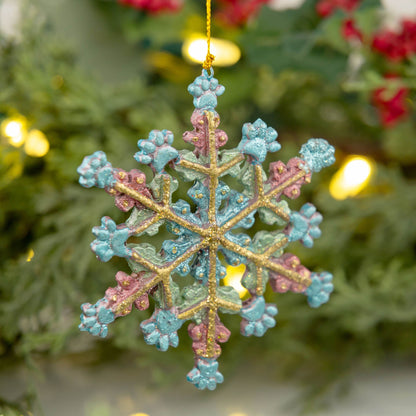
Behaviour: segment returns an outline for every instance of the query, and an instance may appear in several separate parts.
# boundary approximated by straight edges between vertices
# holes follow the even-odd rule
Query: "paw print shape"
[[[253,164],[260,164],[264,162],[268,152],[277,152],[281,147],[280,143],[276,141],[278,134],[275,129],[267,126],[265,122],[258,118],[253,124],[249,123],[244,123],[242,130],[243,137],[238,146],[239,151],[250,156],[251,156]]]
[[[290,216],[290,224],[286,231],[288,234],[290,242],[300,240],[305,247],[311,248],[313,245],[313,239],[319,238],[321,235],[321,231],[318,226],[322,222],[323,218],[314,205],[310,203],[304,204],[299,212],[292,212]]]
[[[193,83],[188,86],[188,91],[194,98],[193,102],[196,109],[205,110],[213,110],[217,105],[217,97],[223,94],[225,90],[224,86],[220,85],[217,79],[209,76],[206,70],[202,70],[202,75],[196,78]]]
[[[260,337],[264,335],[268,329],[274,327],[276,323],[275,319],[273,318],[278,312],[277,307],[272,304],[266,304],[264,299],[261,295],[250,299],[243,307],[240,313],[243,319],[241,323],[240,330],[242,335],[247,336],[256,335],[254,336]]]
[[[323,168],[332,165],[335,161],[334,155],[335,151],[334,147],[329,144],[326,140],[322,139],[315,139],[311,139],[301,147],[300,153],[305,161],[312,172],[319,172]]]
[[[93,227],[92,232],[97,237],[91,244],[91,248],[99,260],[106,262],[110,260],[113,256],[124,257],[129,257],[131,254],[131,250],[126,247],[125,243],[130,235],[130,229],[124,225],[117,226],[115,222],[110,217],[106,216],[101,219],[101,226]]]
[[[149,134],[148,139],[144,140],[139,140],[138,143],[139,151],[135,153],[134,157],[139,163],[148,164],[156,174],[163,172],[166,165],[170,162],[178,160],[179,154],[177,150],[171,146],[174,139],[173,133],[168,130],[152,130]]]
[[[195,146],[195,151],[196,155],[200,155],[207,156],[209,153],[209,126],[207,117],[202,110],[195,110],[191,117],[191,122],[194,127],[194,131],[188,131],[183,134],[183,140]],[[226,144],[228,140],[228,135],[222,130],[216,128],[219,126],[220,120],[219,116],[216,112],[213,121],[214,121],[215,133],[215,148],[218,149]]]
[[[96,187],[101,188],[111,188],[115,184],[116,180],[113,175],[113,169],[111,164],[107,160],[106,154],[102,151],[96,151],[94,154],[84,157],[82,164],[77,168],[77,172],[80,176],[79,183],[86,188]]]
[[[145,342],[149,345],[155,345],[158,350],[166,352],[169,346],[178,347],[179,341],[177,331],[182,325],[184,321],[177,318],[176,311],[173,307],[171,310],[156,309],[151,318],[142,322],[140,326],[144,334]]]
[[[139,170],[134,169],[129,172],[127,172],[119,168],[114,174],[115,177],[118,182],[123,184],[149,198],[153,197],[146,185],[146,177],[144,173]],[[107,191],[111,194],[115,195],[115,205],[121,210],[125,212],[129,211],[134,205],[139,209],[144,207],[141,203],[136,200],[125,194],[117,191],[114,189]]]
[[[332,283],[333,275],[328,272],[324,272],[320,273],[311,273],[311,280],[312,282],[305,292],[306,297],[307,295],[309,305],[314,308],[317,308],[328,301],[329,297],[332,292],[334,287]]]
[[[197,358],[195,367],[187,374],[187,380],[194,385],[200,390],[208,388],[210,390],[215,390],[217,384],[221,383],[225,380],[223,376],[218,370],[218,363],[215,359],[205,358]]]
[[[81,305],[82,314],[80,315],[81,323],[78,328],[82,331],[86,331],[95,336],[106,337],[108,333],[108,329],[107,325],[115,320],[115,316],[113,312],[108,308],[108,300],[104,298],[97,301],[95,305],[91,305],[90,303],[85,303]]]

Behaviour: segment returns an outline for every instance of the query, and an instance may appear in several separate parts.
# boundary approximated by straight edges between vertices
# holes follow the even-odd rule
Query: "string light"
[[[226,271],[226,275],[223,280],[226,286],[231,286],[238,292],[241,299],[243,299],[249,293],[247,289],[242,286],[241,281],[242,278],[246,269],[246,265],[242,264],[238,266],[227,266]]]
[[[238,62],[241,56],[241,52],[238,46],[231,41],[223,39],[211,38],[210,41],[210,48],[211,52],[215,57],[215,66],[230,66]],[[186,39],[182,47],[182,55],[188,60],[192,62],[201,64],[205,61],[208,49],[206,36],[195,34]]]
[[[12,118],[8,118],[1,123],[1,129],[2,135],[8,139],[9,144],[15,147],[20,147],[25,142],[27,133],[26,128],[26,123],[27,125],[26,119],[22,116],[17,116]]]
[[[371,176],[374,169],[373,168],[374,163],[369,158],[362,156],[350,156],[333,176],[330,183],[329,188],[330,193],[333,198],[340,200],[355,196],[365,188],[369,182]]]
[[[26,260],[27,262],[31,262],[31,261],[33,258],[35,254],[33,249],[29,249],[29,251],[28,251]]]
[[[39,130],[31,130],[28,135],[26,140],[24,149],[27,155],[34,157],[41,157],[45,156],[48,152],[50,147],[49,142],[43,132]]]

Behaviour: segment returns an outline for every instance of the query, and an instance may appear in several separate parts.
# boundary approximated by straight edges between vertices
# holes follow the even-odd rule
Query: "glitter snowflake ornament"
[[[331,273],[312,273],[293,255],[283,251],[292,241],[299,241],[307,247],[312,247],[314,238],[320,237],[319,225],[323,218],[309,202],[298,212],[291,211],[285,198],[293,199],[299,196],[301,186],[310,182],[312,173],[334,163],[334,148],[322,139],[310,139],[300,150],[301,157],[292,158],[286,165],[280,161],[270,163],[268,180],[262,166],[268,153],[277,151],[282,147],[277,140],[278,133],[259,119],[242,127],[242,138],[236,150],[219,150],[228,140],[226,133],[218,128],[220,120],[215,108],[224,88],[206,69],[188,88],[195,106],[191,119],[194,129],[184,133],[183,139],[195,146],[195,151],[177,150],[173,147],[174,135],[168,130],[152,130],[147,139],[138,141],[139,150],[134,156],[139,163],[150,166],[154,174],[151,182],[147,183],[145,173],[135,169],[129,172],[112,167],[101,150],[85,158],[78,170],[81,186],[102,188],[115,197],[115,205],[123,211],[132,211],[126,223],[118,225],[109,217],[102,217],[101,226],[93,227],[94,240],[90,246],[100,261],[107,262],[114,256],[125,257],[132,271],[130,275],[121,271],[116,274],[117,285],[106,290],[105,296],[94,304],[82,304],[80,329],[101,337],[107,336],[109,324],[119,317],[129,314],[134,306],[142,311],[149,307],[149,295],[153,298],[156,306],[152,316],[140,324],[146,343],[164,351],[179,345],[178,330],[187,322],[195,357],[195,366],[186,378],[199,389],[214,389],[224,380],[218,369],[217,359],[221,353],[221,344],[228,340],[230,332],[221,322],[219,313],[232,313],[241,315],[241,333],[245,336],[263,336],[268,329],[276,325],[277,306],[265,302],[263,295],[268,282],[275,292],[283,293],[289,291],[305,294],[310,305],[315,308],[328,301],[333,286]],[[243,302],[234,288],[223,284],[227,264],[234,266],[245,264],[246,268],[241,280],[251,297]],[[189,202],[180,199],[172,203],[172,194],[178,187],[178,179],[172,177],[164,170],[169,165],[181,181],[192,182],[187,194],[197,208],[194,212]],[[150,236],[155,235],[163,223],[172,235],[172,239],[164,241],[159,252],[148,241]],[[253,238],[241,231],[251,228],[257,219],[276,228],[273,232],[258,231]],[[228,175],[240,181],[245,189],[241,193],[233,189],[223,180]],[[183,276],[192,275],[193,284],[183,284]],[[139,243],[127,242],[131,236]]]

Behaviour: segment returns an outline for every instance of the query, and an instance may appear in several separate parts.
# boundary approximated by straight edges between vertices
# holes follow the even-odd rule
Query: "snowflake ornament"
[[[218,369],[217,359],[221,353],[221,344],[228,340],[230,332],[221,322],[219,313],[232,313],[241,315],[241,335],[262,337],[268,329],[275,326],[278,311],[275,305],[267,304],[263,296],[267,282],[275,292],[283,293],[289,291],[305,294],[310,305],[315,308],[328,301],[333,286],[331,273],[311,273],[293,254],[283,252],[290,242],[299,241],[307,247],[313,247],[313,239],[320,237],[319,225],[323,218],[309,202],[298,212],[291,211],[284,197],[291,199],[299,197],[301,186],[310,182],[312,173],[334,163],[334,148],[322,139],[312,139],[302,146],[300,158],[294,157],[286,164],[280,161],[270,163],[268,179],[262,167],[268,152],[277,152],[281,146],[277,140],[277,132],[259,119],[242,127],[242,138],[236,150],[219,150],[228,140],[226,133],[218,129],[220,118],[215,110],[217,98],[225,91],[212,74],[204,70],[187,89],[194,98],[195,109],[190,120],[195,129],[184,133],[183,139],[195,146],[195,151],[177,150],[173,147],[173,133],[167,130],[153,130],[147,139],[138,141],[139,150],[134,156],[138,162],[150,166],[154,175],[148,184],[144,173],[135,169],[129,172],[112,167],[103,152],[99,151],[85,158],[78,170],[81,186],[102,188],[115,197],[116,206],[123,211],[132,211],[126,223],[118,225],[109,217],[102,218],[101,226],[92,228],[96,239],[90,244],[98,259],[105,262],[116,256],[125,258],[132,271],[130,275],[121,271],[116,274],[117,286],[106,290],[105,296],[94,304],[82,304],[80,329],[101,337],[107,336],[109,324],[119,317],[129,314],[134,306],[142,311],[149,307],[149,295],[154,299],[156,306],[152,316],[140,324],[146,343],[164,351],[179,344],[178,330],[187,322],[196,364],[186,378],[199,389],[214,389],[224,380]],[[234,288],[223,284],[227,265],[246,264],[246,269],[241,280],[251,297],[243,302]],[[173,169],[180,180],[193,183],[186,193],[197,208],[195,212],[187,201],[180,199],[172,203],[172,194],[178,187],[178,181],[166,172],[167,165]],[[147,241],[164,223],[172,238],[163,242],[160,252]],[[259,231],[252,238],[241,230],[251,228],[256,220],[277,227],[273,232]],[[233,189],[222,179],[228,175],[243,183],[244,190],[240,192]],[[182,276],[192,275],[193,284],[184,284]],[[135,237],[135,242],[128,242],[130,237]]]

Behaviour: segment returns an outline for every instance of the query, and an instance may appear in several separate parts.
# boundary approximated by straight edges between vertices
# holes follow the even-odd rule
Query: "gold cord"
[[[207,26],[207,54],[205,60],[202,65],[205,70],[209,70],[212,66],[213,61],[215,60],[215,56],[211,54],[210,48],[211,44],[211,0],[206,0],[206,4]]]

